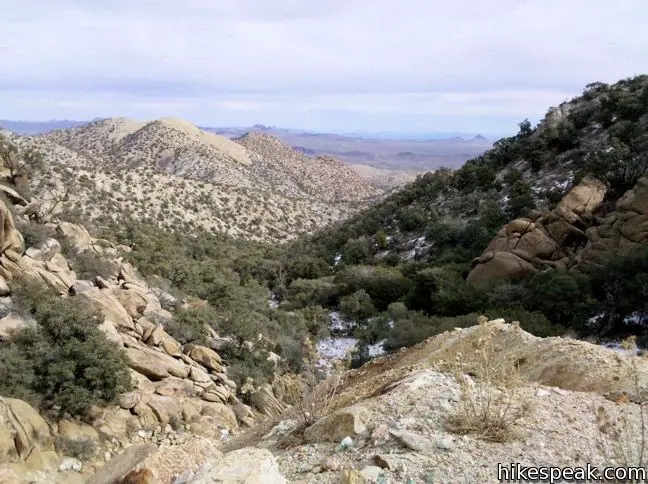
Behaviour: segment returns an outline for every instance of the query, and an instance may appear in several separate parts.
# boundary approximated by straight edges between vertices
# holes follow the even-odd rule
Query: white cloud
[[[451,123],[450,131],[499,117],[499,129],[514,127],[513,119],[541,117],[547,107],[579,93],[585,84],[595,80],[610,81],[640,73],[648,64],[648,4],[643,0],[480,0],[431,1],[411,0],[332,0],[325,2],[298,0],[238,0],[234,3],[209,0],[112,0],[29,0],[21,2],[1,1],[3,14],[0,18],[0,47],[3,53],[0,75],[0,117],[40,118],[47,117],[91,117],[115,114],[136,116],[181,115],[206,124],[230,124],[228,119],[256,122],[273,115],[292,126],[307,126],[317,120],[322,129],[362,127],[374,113],[382,114],[388,130],[389,117],[414,128],[427,116],[430,127]],[[345,111],[352,117],[340,120]]]

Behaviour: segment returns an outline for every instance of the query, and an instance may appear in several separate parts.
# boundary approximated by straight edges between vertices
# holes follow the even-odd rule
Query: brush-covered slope
[[[329,157],[320,156],[313,158],[308,157],[276,138],[262,133],[249,133],[234,140],[249,150],[253,159],[250,168],[256,178],[268,181],[288,195],[295,195],[298,189],[315,197],[330,201],[346,201],[367,199],[377,196],[380,192],[350,167],[339,161]]]
[[[156,223],[160,227],[190,231],[203,230],[256,240],[276,241],[288,239],[302,233],[309,233],[348,216],[368,204],[382,193],[349,168],[336,160],[308,158],[271,138],[247,145],[202,130],[182,120],[167,118],[145,123],[114,117],[76,128],[55,131],[40,137],[11,137],[21,146],[38,148],[46,157],[45,170],[35,184],[38,197],[60,212],[71,212],[85,220],[127,217]]]
[[[443,170],[422,175],[415,181],[332,231],[327,245],[329,253],[342,250],[347,243],[376,238],[376,233],[380,231],[389,238],[388,243],[365,243],[367,250],[373,255],[388,248],[401,254],[412,249],[416,241],[430,248],[428,258],[444,256],[445,238],[455,238],[467,228],[486,242],[504,222],[529,214],[531,210],[553,208],[572,187],[589,174],[603,181],[608,187],[601,213],[613,210],[615,201],[631,188],[648,168],[648,76],[639,76],[610,85],[596,83],[588,85],[583,95],[549,110],[543,120],[534,128],[526,121],[522,122],[517,135],[497,141],[493,149],[470,161],[457,171]],[[485,244],[476,244],[469,257],[478,254]],[[481,225],[467,223],[482,220]]]
[[[517,135],[497,141],[494,148],[456,171],[444,170],[428,173],[359,214],[294,246],[290,251],[296,262],[295,277],[282,282],[281,290],[287,305],[323,304],[340,311],[358,323],[357,334],[367,344],[383,342],[385,348],[394,349],[414,343],[441,330],[473,323],[476,314],[499,315],[519,319],[525,329],[539,335],[562,334],[569,329],[580,335],[615,337],[638,333],[648,342],[646,327],[625,322],[648,320],[646,275],[648,260],[648,143],[648,75],[609,85],[591,84],[581,96],[550,110],[536,128],[523,121]]]

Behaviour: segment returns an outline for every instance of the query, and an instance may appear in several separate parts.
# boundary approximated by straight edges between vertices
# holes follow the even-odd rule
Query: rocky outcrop
[[[586,230],[587,243],[581,256],[581,262],[585,267],[601,264],[611,256],[624,251],[633,249],[648,243],[648,173],[644,177],[640,178],[636,185],[617,201],[615,211],[606,216],[598,218],[598,224],[591,227]]]
[[[65,222],[56,227],[57,234],[65,237],[78,252],[92,251],[96,256],[109,258],[117,267],[114,276],[107,279],[97,277],[95,281],[78,280],[61,253],[61,245],[56,239],[49,239],[36,247],[31,247],[23,254],[22,236],[15,228],[11,214],[0,200],[0,216],[4,230],[0,235],[4,249],[0,257],[0,275],[9,280],[15,277],[25,277],[37,281],[42,281],[62,294],[80,298],[96,309],[104,318],[99,327],[109,339],[124,347],[129,365],[136,375],[136,390],[123,397],[120,408],[105,411],[95,422],[104,434],[126,439],[129,432],[139,429],[149,429],[172,423],[180,423],[204,433],[204,428],[211,428],[216,435],[222,430],[235,431],[238,426],[236,415],[227,405],[239,407],[241,403],[235,398],[236,386],[226,375],[227,369],[217,352],[204,346],[188,345],[185,348],[164,330],[163,322],[173,317],[171,313],[163,308],[157,296],[132,265],[123,261],[109,242],[93,239],[85,228]],[[8,311],[0,321],[0,336],[5,337],[33,323]],[[62,425],[63,433],[71,433],[71,424],[64,421]],[[243,412],[245,424],[250,424],[250,415]]]
[[[586,177],[565,196],[553,211],[538,214],[532,219],[516,219],[502,228],[480,257],[474,260],[472,269],[467,279],[472,285],[486,284],[494,280],[507,280],[520,278],[551,267],[567,269],[576,268],[583,270],[602,263],[616,254],[639,247],[648,242],[648,177],[641,177],[635,186],[616,202],[616,210],[606,215],[596,215],[603,203],[608,188],[598,179]]]

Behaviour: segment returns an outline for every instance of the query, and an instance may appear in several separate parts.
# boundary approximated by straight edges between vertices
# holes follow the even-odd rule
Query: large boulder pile
[[[119,268],[115,278],[111,280],[99,279],[94,282],[79,281],[70,288],[76,296],[86,300],[105,316],[101,330],[117,343],[124,346],[137,388],[122,397],[120,404],[123,415],[134,421],[135,427],[145,430],[152,430],[158,426],[182,423],[196,433],[212,436],[219,436],[221,431],[232,432],[238,427],[237,419],[232,407],[241,405],[236,396],[236,384],[227,377],[227,369],[217,352],[206,346],[194,345],[182,345],[164,330],[164,323],[173,317],[170,312],[162,308],[159,299],[145,281],[130,264],[119,259]]]
[[[37,247],[24,248],[23,238],[15,227],[11,213],[0,200],[1,242],[4,249],[0,257],[0,295],[10,302],[10,290],[7,282],[18,277],[44,282],[65,297],[80,298],[99,311],[104,318],[99,328],[113,341],[125,349],[135,389],[121,397],[118,406],[96,411],[92,427],[86,426],[80,438],[92,429],[100,442],[120,444],[132,440],[161,442],[174,441],[171,428],[217,439],[237,432],[239,421],[251,426],[256,414],[236,397],[237,385],[227,376],[227,367],[215,350],[206,346],[181,344],[165,331],[164,325],[174,314],[163,308],[158,295],[165,294],[151,288],[132,265],[124,261],[121,253],[129,249],[91,237],[83,227],[64,222],[55,227],[57,235],[63,237],[79,253],[88,251],[113,261],[116,271],[108,278],[96,277],[94,281],[78,280],[62,253],[61,245],[56,239],[48,239]],[[35,442],[46,452],[51,451],[51,439],[41,442],[38,434],[19,422],[12,426],[13,430],[4,430],[0,414],[0,463],[12,463],[17,460],[27,461]],[[0,320],[0,328],[7,337],[12,331],[34,323],[8,309]],[[75,440],[74,426],[64,422],[57,431],[67,439]],[[34,441],[16,440],[16,429],[28,428],[27,433]],[[47,426],[32,408],[33,419],[46,436]],[[6,399],[0,411],[12,416],[8,409],[18,404]],[[40,460],[32,465],[38,468]]]
[[[586,270],[591,266],[601,264],[615,254],[638,247],[648,242],[648,177],[643,176],[633,188],[617,201],[615,210],[607,215],[599,215],[607,190],[606,184],[596,179],[587,176],[565,196],[554,210],[538,213],[532,218],[517,219],[504,226],[481,255],[473,261],[473,266],[467,280],[472,284],[486,284],[494,280],[517,279],[550,267],[567,269],[576,268]]]

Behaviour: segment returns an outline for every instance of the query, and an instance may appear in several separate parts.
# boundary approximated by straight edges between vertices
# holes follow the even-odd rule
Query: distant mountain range
[[[416,140],[412,134],[383,133],[346,135],[331,133],[320,133],[299,129],[277,128],[258,124],[251,127],[199,127],[204,131],[214,133],[231,139],[241,137],[247,133],[256,132],[264,133],[277,138],[307,156],[332,156],[350,164],[362,164],[381,169],[421,172],[433,170],[443,166],[454,168],[460,167],[464,162],[477,156],[492,147],[492,141],[481,135],[468,135],[460,133],[432,133],[416,135]],[[67,129],[87,125],[86,121],[58,120],[39,122],[0,120],[0,127],[19,134],[36,135],[59,129]]]

